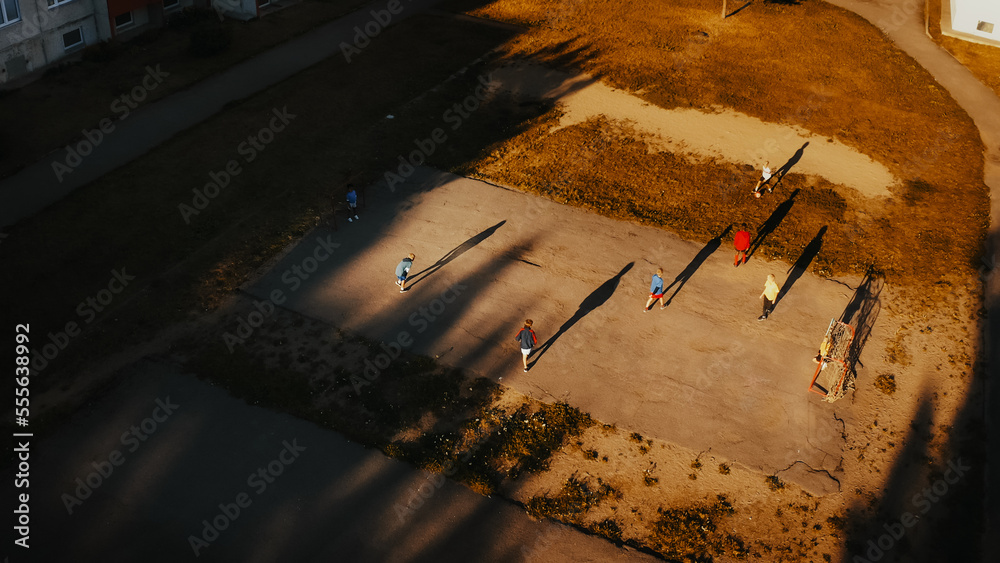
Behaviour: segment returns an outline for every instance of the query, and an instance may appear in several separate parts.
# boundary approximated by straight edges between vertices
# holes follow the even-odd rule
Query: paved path
[[[86,561],[172,563],[191,561],[262,563],[278,561],[413,562],[651,562],[657,559],[555,523],[532,521],[520,507],[498,498],[487,498],[449,480],[428,480],[429,475],[293,416],[251,406],[166,364],[146,362],[132,366],[123,383],[45,440],[31,442],[30,514],[31,520],[30,551],[14,550],[10,541],[2,549],[11,562]],[[205,522],[217,520],[221,530],[197,557],[188,538],[205,534]],[[87,497],[68,514],[62,495],[77,494]],[[226,506],[233,518],[224,517],[219,505],[231,505],[242,500],[238,515],[232,506]],[[5,483],[13,483],[13,469],[4,472]],[[135,425],[143,439],[125,434]],[[92,493],[75,481],[93,484]],[[266,477],[252,476],[263,467]],[[411,503],[412,511],[397,509]]]
[[[332,56],[341,57],[340,42],[353,43],[355,25],[363,28],[373,20],[372,10],[383,10],[389,0],[376,0],[355,12],[317,28],[192,86],[133,112],[126,120],[114,122],[115,129],[70,173],[62,175],[61,182],[53,170],[53,162],[66,163],[68,151],[63,148],[0,182],[0,227],[11,225],[59,200],[72,191],[87,184],[153,149],[180,132],[200,123],[221,110],[227,103],[248,97]],[[394,25],[433,6],[440,0],[400,0],[404,9],[388,23]],[[108,118],[117,118],[110,111]]]
[[[922,3],[918,0],[885,0],[868,2],[857,0],[826,0],[833,4],[855,12],[879,27],[902,49],[933,75],[975,122],[985,146],[984,180],[991,192],[991,234],[986,253],[994,272],[985,272],[987,315],[984,330],[985,355],[989,371],[994,377],[1000,374],[1000,276],[997,272],[1000,261],[1000,99],[948,53],[928,38],[924,31]],[[1000,386],[991,378],[987,378],[985,399],[988,442],[988,468],[985,473],[987,528],[984,538],[985,553],[982,561],[1000,561],[1000,485],[1000,416]]]
[[[382,341],[396,341],[402,332],[415,341],[411,349],[493,379],[545,401],[564,400],[605,422],[702,451],[707,449],[772,475],[801,460],[816,470],[835,471],[841,459],[843,425],[834,417],[847,417],[849,405],[828,404],[806,391],[815,366],[811,360],[831,318],[841,315],[853,292],[845,285],[804,273],[778,304],[770,320],[760,323],[760,293],[768,272],[786,281],[788,265],[755,258],[739,269],[732,267],[731,233],[716,247],[687,242],[663,230],[617,221],[531,195],[427,169],[418,169],[405,187],[376,188],[369,201],[376,201],[355,224],[342,224],[339,232],[315,230],[249,290],[264,299],[278,289],[288,308]],[[523,374],[514,335],[526,317],[533,318],[540,342],[555,341],[535,354],[535,368]],[[642,312],[652,274],[659,265],[665,269],[665,283],[683,277],[667,291],[669,296],[679,289],[667,311]],[[394,283],[394,266],[410,251],[417,255],[410,291],[401,295]],[[305,280],[296,282],[295,267],[314,269],[317,239],[342,245]],[[819,494],[836,488],[837,483],[791,475],[787,477]]]

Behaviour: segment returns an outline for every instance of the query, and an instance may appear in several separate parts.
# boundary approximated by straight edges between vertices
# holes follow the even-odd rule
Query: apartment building
[[[131,35],[138,34],[152,26],[162,25],[170,12],[194,4],[195,0],[0,0],[0,85],[53,63],[89,45],[116,38],[126,39]]]

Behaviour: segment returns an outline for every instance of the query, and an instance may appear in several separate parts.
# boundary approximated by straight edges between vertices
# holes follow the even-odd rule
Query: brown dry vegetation
[[[800,187],[801,191],[781,229],[781,242],[768,241],[767,254],[792,261],[825,225],[829,227],[816,263],[820,272],[859,271],[871,263],[896,282],[962,283],[972,271],[988,222],[988,194],[982,180],[982,143],[971,120],[926,72],[860,17],[823,3],[806,1],[800,5],[754,4],[722,23],[717,2],[688,0],[651,4],[640,2],[549,2],[542,0],[500,0],[472,13],[530,25],[532,29],[507,44],[507,55],[587,71],[614,86],[627,89],[664,108],[726,106],[767,121],[794,124],[845,143],[885,165],[900,180],[888,202],[858,198],[851,189],[789,175],[783,183],[783,196]],[[688,237],[707,240],[730,223],[746,220],[753,225],[772,211],[751,200],[745,188],[754,177],[753,169],[705,161],[693,163],[681,156],[664,153],[648,154],[647,147],[615,124],[592,122],[547,135],[551,121],[540,120],[524,134],[497,148],[491,156],[463,170],[476,170],[499,181],[608,214],[663,225]]]

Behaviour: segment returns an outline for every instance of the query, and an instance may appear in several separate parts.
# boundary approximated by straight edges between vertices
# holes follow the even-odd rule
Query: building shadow
[[[784,202],[780,204],[757,230],[757,232],[747,252],[747,261],[751,258],[767,237],[779,226],[794,204],[794,199],[801,190],[795,189]]]
[[[666,301],[665,306],[670,304],[672,300],[680,291],[687,282],[701,266],[707,258],[717,250],[721,245],[722,239],[727,236],[732,228],[731,223],[720,233],[708,242],[689,263],[664,290],[665,295],[674,285],[678,286]]]
[[[799,257],[786,273],[787,277],[780,290],[775,302],[775,307],[780,303],[786,294],[789,293],[795,283],[808,269],[812,261],[818,254],[821,249],[823,241],[823,237],[828,227],[824,225],[807,245]]]
[[[606,281],[583,300],[572,317],[562,324],[556,333],[548,339],[532,353],[533,359],[529,366],[533,367],[558,339],[578,322],[591,312],[605,303],[614,293],[618,287],[623,276],[634,266],[634,262],[630,262],[611,278]]]
[[[884,287],[884,280],[874,268],[869,267],[864,278],[857,288],[851,300],[840,317],[839,321],[854,327],[854,337],[848,350],[846,361],[849,372],[852,376],[856,376],[856,366],[861,365],[860,354],[870,336],[873,327],[881,311],[881,304],[880,295]]]
[[[407,287],[412,287],[425,279],[467,251],[476,246],[496,232],[499,228],[505,224],[506,220],[504,220],[491,227],[470,238],[450,251],[432,265],[413,275],[407,282]]]

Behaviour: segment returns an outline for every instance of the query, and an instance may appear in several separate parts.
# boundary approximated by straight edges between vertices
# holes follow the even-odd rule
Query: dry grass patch
[[[551,2],[540,0],[498,0],[471,13],[532,26],[530,30],[507,44],[507,56],[583,70],[664,108],[726,106],[766,121],[792,124],[843,142],[886,166],[900,181],[887,201],[852,197],[850,190],[790,173],[774,197],[783,200],[798,187],[799,193],[777,236],[764,241],[763,253],[794,262],[824,226],[822,248],[813,265],[820,273],[859,272],[872,265],[885,272],[893,282],[907,284],[970,279],[988,222],[988,193],[982,182],[982,143],[971,120],[933,78],[861,17],[821,2],[805,1],[798,5],[756,3],[723,22],[716,2],[693,0],[651,4],[637,1]],[[732,223],[763,224],[780,201],[751,201],[748,193],[756,173],[752,167],[691,160],[682,154],[651,153],[639,135],[620,124],[597,120],[548,135],[556,119],[552,113],[524,134],[497,148],[492,155],[464,168],[518,187],[613,216],[662,225],[686,237],[703,240],[716,236]]]

